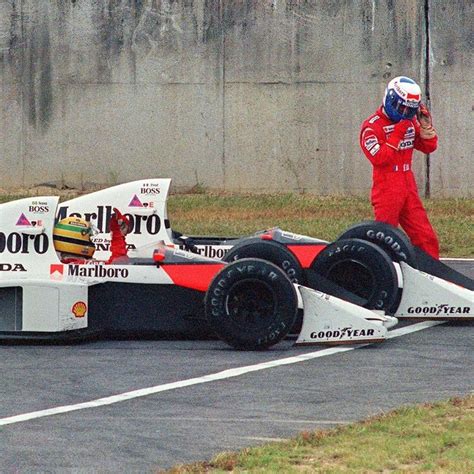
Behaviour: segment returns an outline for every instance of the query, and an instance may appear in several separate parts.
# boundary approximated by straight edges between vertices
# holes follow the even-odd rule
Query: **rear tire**
[[[343,239],[328,245],[315,259],[311,265],[311,269],[339,286],[363,299],[363,307],[370,309],[382,310],[390,313],[398,298],[398,277],[393,263],[390,257],[375,244],[361,239]],[[336,291],[335,296],[339,296]]]
[[[380,247],[390,256],[393,261],[398,262],[404,261],[412,267],[417,269],[417,260],[414,247],[404,232],[397,228],[386,223],[375,221],[364,221],[348,228],[344,233],[339,236],[337,240],[342,240],[352,238],[365,240],[373,243]]]
[[[215,276],[209,287],[205,297],[205,311],[211,329],[223,340],[236,349],[253,350],[263,350],[281,341],[288,333],[295,322],[297,311],[297,295],[293,284],[282,270],[270,262],[258,259],[242,259],[227,265]]]

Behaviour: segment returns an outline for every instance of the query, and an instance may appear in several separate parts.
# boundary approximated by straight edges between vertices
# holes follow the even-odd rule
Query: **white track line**
[[[167,391],[191,386],[236,377],[246,374],[276,367],[293,364],[327,356],[334,354],[346,352],[369,345],[365,344],[364,345],[348,346],[339,346],[300,355],[247,366],[230,369],[208,375],[136,390],[77,404],[64,406],[32,412],[8,417],[0,419],[0,426],[13,424],[35,419],[71,412],[91,408],[96,408]],[[388,338],[393,338],[425,329],[443,323],[443,321],[426,321],[388,332]]]
[[[469,262],[474,261],[474,258],[462,258],[464,257],[458,258],[443,257],[439,259],[443,261],[453,261],[460,262],[464,261]]]
[[[437,325],[442,324],[447,321],[425,321],[418,323],[393,330],[388,332],[386,337],[389,339],[401,336],[418,331],[432,327]]]

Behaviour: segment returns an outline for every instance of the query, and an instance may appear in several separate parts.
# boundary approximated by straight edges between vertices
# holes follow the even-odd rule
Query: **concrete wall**
[[[472,196],[474,183],[472,113],[472,5],[469,1],[411,0],[129,0],[0,0],[0,186],[4,188],[52,183],[84,188],[97,184],[112,184],[147,176],[173,177],[175,187],[190,187],[197,184],[216,189],[272,191],[298,190],[326,194],[336,193],[367,194],[372,170],[357,146],[360,122],[378,107],[388,79],[404,73],[418,80],[431,95],[432,111],[441,139],[439,150],[431,156],[429,170],[422,155],[416,155],[416,172],[421,189],[429,188],[432,195]]]

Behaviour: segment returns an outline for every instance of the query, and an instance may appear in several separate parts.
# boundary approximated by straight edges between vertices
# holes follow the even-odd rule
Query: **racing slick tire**
[[[396,262],[404,261],[413,268],[417,268],[417,259],[414,247],[404,232],[397,228],[386,223],[375,221],[364,221],[350,227],[339,236],[337,240],[341,240],[351,238],[366,240],[375,244],[381,248]]]
[[[362,239],[345,239],[335,241],[320,252],[311,265],[311,269],[317,274],[321,275],[335,284],[356,295],[361,299],[361,305],[366,308],[385,311],[391,313],[397,301],[399,292],[397,272],[391,259],[380,247],[373,243]]]
[[[301,266],[296,257],[286,248],[282,245],[275,242],[258,239],[252,239],[236,246],[229,250],[224,257],[223,260],[227,262],[231,262],[245,258],[255,258],[265,260],[270,262],[281,268],[286,274],[289,279],[294,283],[304,284],[304,274]]]
[[[288,333],[294,324],[297,312],[297,294],[294,286],[282,269],[270,262],[259,259],[242,259],[227,265],[213,278],[205,297],[205,310],[209,325],[216,335],[236,349],[243,350],[263,350],[281,341]]]

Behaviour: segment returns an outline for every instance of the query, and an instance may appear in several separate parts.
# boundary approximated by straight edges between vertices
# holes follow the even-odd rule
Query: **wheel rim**
[[[374,297],[376,290],[376,281],[373,274],[370,270],[368,266],[361,262],[353,260],[345,260],[336,263],[330,267],[327,276],[328,279],[347,290],[362,298],[368,302]]]
[[[250,331],[254,331],[260,328],[265,328],[272,322],[277,306],[275,293],[269,285],[259,280],[253,279],[235,283],[230,289],[225,303],[226,309],[226,313],[231,317],[233,322],[238,326]]]

